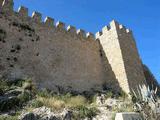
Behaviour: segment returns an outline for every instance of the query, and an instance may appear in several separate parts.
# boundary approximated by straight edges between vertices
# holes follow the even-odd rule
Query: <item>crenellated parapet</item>
[[[36,12],[36,11],[32,13],[32,17],[33,21],[38,22],[36,23],[40,23],[42,20],[42,14],[38,12]]]
[[[77,32],[78,35],[82,37],[85,37],[86,36],[86,32],[84,30],[80,29],[78,29]]]
[[[54,25],[54,19],[50,17],[46,17],[44,21],[45,25],[49,27],[53,27]]]
[[[14,11],[14,4],[13,0],[0,0],[0,24],[1,30],[0,47],[0,56],[4,57],[1,65],[5,64],[0,71],[4,71],[4,75],[9,75],[10,79],[10,75],[16,78],[22,77],[28,75],[27,78],[35,78],[39,86],[42,86],[55,89],[61,89],[61,85],[63,85],[70,91],[72,88],[76,90],[85,91],[91,90],[94,91],[94,88],[99,88],[96,91],[100,88],[100,90],[105,87],[109,87],[118,86],[123,89],[126,93],[130,93],[132,89],[135,89],[137,85],[145,84],[145,78],[143,69],[142,65],[133,35],[131,30],[114,20],[110,22],[109,26],[104,26],[101,31],[97,32],[95,35],[82,29],[78,29],[71,25],[67,25],[60,21],[56,21],[52,18],[48,16],[42,21],[42,14],[36,11],[35,10],[30,17],[28,13],[28,8],[21,6],[18,11]],[[63,84],[64,80],[69,80]]]
[[[67,27],[67,30],[68,32],[76,34],[76,30],[77,31],[75,27],[70,25]]]
[[[121,24],[120,25],[117,21],[113,20],[114,21],[111,21],[109,25],[102,28],[102,31],[96,33],[96,38],[100,40],[100,44],[101,44],[105,54],[106,54],[107,57],[113,71],[119,83],[121,88],[127,93],[131,92],[131,89],[135,89],[137,85],[139,85],[146,84],[144,74],[143,75],[142,63],[140,60],[139,54],[137,48],[135,40],[132,34],[132,31],[127,28]]]
[[[98,38],[102,35],[109,32],[114,31],[116,31],[118,33],[122,33],[122,32],[127,35],[128,33],[128,35],[132,35],[132,31],[121,24],[120,25],[117,21],[113,20],[113,22],[112,20],[108,26],[104,26],[102,29],[103,30],[96,33],[96,38]]]
[[[13,11],[14,4],[13,0],[5,0],[2,2],[1,11],[3,12],[12,13]]]
[[[65,29],[65,23],[58,21],[56,24],[56,28],[64,30],[62,29]]]
[[[93,34],[89,32],[86,34],[86,37],[90,39],[94,39],[94,34]]]
[[[28,16],[28,8],[22,6],[18,8],[18,11],[19,15],[24,16],[24,17]]]
[[[76,29],[76,27],[70,25],[68,26],[64,25],[66,24],[60,21],[55,22],[53,18],[47,16],[43,22],[42,19],[42,14],[36,11],[35,10],[32,14],[32,16],[28,16],[28,8],[27,8],[23,6],[19,7],[18,11],[14,11],[14,4],[13,0],[0,0],[0,5],[2,2],[1,9],[2,7],[1,11],[4,12],[11,14],[14,13],[18,13],[18,15],[22,18],[27,20],[31,20],[32,22],[49,28],[49,29],[52,28],[62,31],[66,32],[66,33],[74,35],[74,33],[77,37],[84,38],[86,40],[96,40],[94,34],[93,34],[89,32],[85,32],[84,30],[80,29]],[[30,19],[25,19],[28,18]]]

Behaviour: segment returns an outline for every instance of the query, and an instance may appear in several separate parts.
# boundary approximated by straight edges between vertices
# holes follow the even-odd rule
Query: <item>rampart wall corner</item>
[[[98,38],[99,39],[102,46],[111,66],[122,89],[127,93],[132,92],[132,88],[136,90],[136,86],[139,85],[145,84],[146,85],[144,74],[143,75],[142,63],[140,60],[140,58],[133,35],[131,30],[128,29],[114,20],[112,21],[111,21],[109,26],[104,26],[106,27],[102,28],[102,32],[100,32],[96,33],[96,38]]]

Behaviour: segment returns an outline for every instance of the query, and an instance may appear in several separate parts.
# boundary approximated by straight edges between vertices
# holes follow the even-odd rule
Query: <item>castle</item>
[[[109,26],[105,26],[100,32],[97,32],[95,36],[91,33],[85,33],[85,31],[80,29],[78,30],[72,26],[67,26],[67,28],[63,22],[58,22],[54,25],[54,19],[47,17],[43,23],[41,20],[41,14],[37,12],[33,12],[32,17],[28,16],[28,9],[24,7],[19,8],[18,13],[12,9],[14,4],[13,0],[0,0],[0,73],[0,78],[11,79],[9,80],[31,78],[37,86],[50,89],[57,91],[65,90],[66,91],[76,91],[80,92],[101,90],[105,88],[110,88],[117,91],[121,89],[128,93],[137,88],[138,85],[156,83],[152,78],[147,81],[146,76],[144,73],[144,66],[139,56],[135,41],[131,30],[125,28],[124,26],[113,20]]]

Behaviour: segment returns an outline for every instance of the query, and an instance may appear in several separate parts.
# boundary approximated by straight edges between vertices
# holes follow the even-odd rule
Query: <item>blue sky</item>
[[[56,21],[59,20],[64,22],[68,25],[70,24],[78,28],[81,28],[88,31],[95,33],[100,30],[104,26],[108,24],[112,19],[116,19],[119,22],[123,24],[127,27],[132,29],[134,34],[141,57],[143,61],[152,71],[152,72],[159,81],[160,83],[160,1],[158,0],[15,0],[15,9],[17,10],[20,5],[25,6],[29,8],[29,14],[31,15],[32,11],[40,11],[43,15],[43,20],[45,16],[49,16],[53,17]]]

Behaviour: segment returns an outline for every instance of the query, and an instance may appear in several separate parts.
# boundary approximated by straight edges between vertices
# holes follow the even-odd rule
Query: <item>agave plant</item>
[[[151,89],[145,85],[139,85],[137,88],[136,92],[133,90],[132,89],[133,96],[135,99],[134,103],[134,107],[135,111],[141,112],[146,120],[152,120],[152,119],[156,120],[158,117],[158,115],[157,110],[160,109],[158,101],[159,101],[157,95],[156,96],[157,92],[157,86],[154,90],[152,86],[152,89]]]
[[[157,99],[157,95],[156,97],[157,91],[157,86],[155,90],[149,88],[149,85],[147,88],[146,85],[141,85],[143,86],[139,85],[137,89],[137,95],[136,93],[133,89],[132,92],[133,90],[133,95],[139,100],[145,102],[151,102],[156,103]]]

